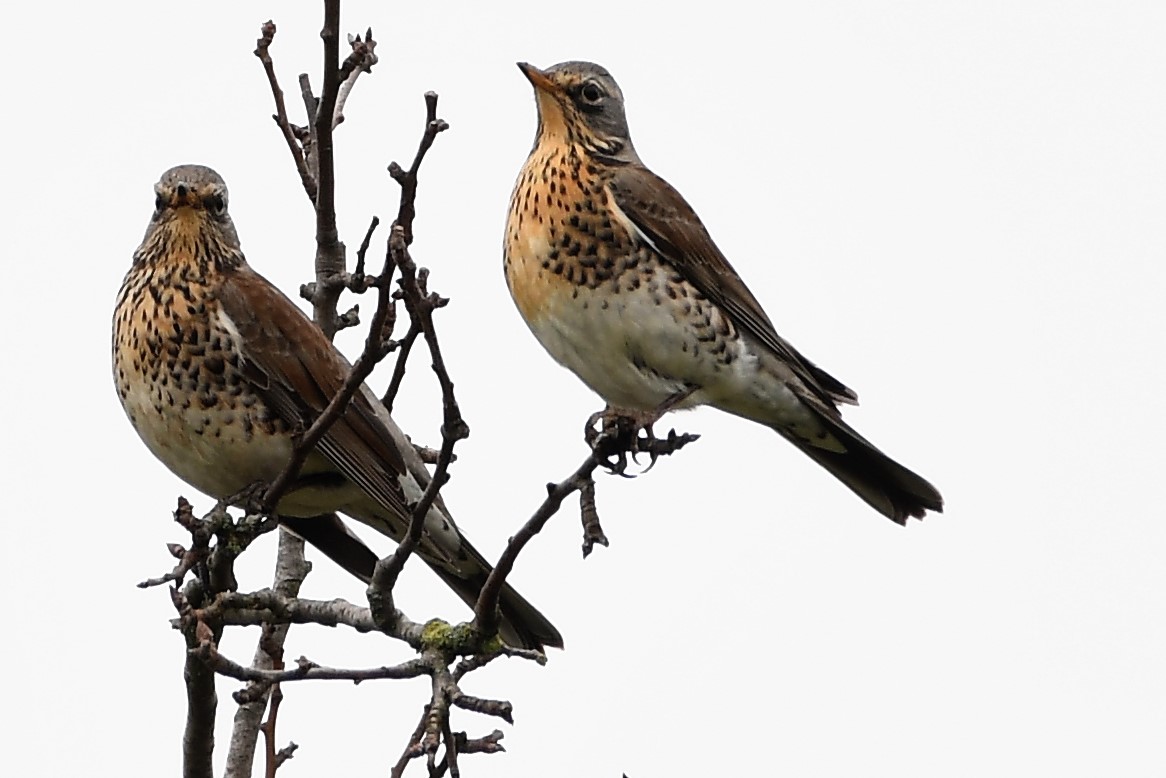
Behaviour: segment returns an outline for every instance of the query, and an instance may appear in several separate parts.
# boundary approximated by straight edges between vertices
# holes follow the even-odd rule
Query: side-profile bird
[[[203,166],[183,165],[165,172],[155,187],[155,210],[118,295],[113,318],[113,371],[117,392],[129,420],[150,451],[182,480],[218,500],[238,494],[253,483],[273,481],[292,457],[295,435],[309,426],[339,390],[350,371],[350,364],[294,303],[246,263],[228,208],[227,188],[217,173]],[[332,512],[343,512],[398,542],[407,532],[411,502],[419,499],[430,475],[410,443],[369,389],[363,386],[343,415],[328,430],[275,510],[283,523],[362,580],[369,581],[377,558]],[[441,499],[429,510],[417,554],[464,600],[472,607],[492,567],[459,531]],[[500,601],[502,640],[518,648],[562,647],[561,635],[537,609],[507,585]]]
[[[620,87],[604,68],[589,62],[566,62],[544,70],[518,63],[537,94],[538,126],[534,147],[520,172],[511,199],[504,244],[504,268],[510,292],[524,320],[544,348],[606,401],[612,412],[637,416],[645,427],[667,410],[709,405],[773,428],[881,513],[898,523],[942,509],[942,497],[930,483],[886,456],[842,420],[838,405],[857,403],[857,394],[800,354],[777,333],[768,315],[713,241],[697,214],[672,186],[643,165],[630,139]]]

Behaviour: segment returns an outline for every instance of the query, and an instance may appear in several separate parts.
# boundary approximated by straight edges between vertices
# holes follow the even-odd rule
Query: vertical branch
[[[251,775],[259,729],[271,692],[271,687],[266,687],[257,698],[240,704],[234,718],[233,732],[227,758],[225,778],[246,778]],[[273,584],[273,589],[282,596],[289,598],[297,597],[302,584],[312,566],[304,557],[304,540],[281,528]],[[264,625],[264,632],[254,655],[252,667],[262,669],[275,669],[277,657],[281,656],[290,625],[286,624]]]
[[[187,649],[184,670],[184,679],[187,690],[187,714],[183,740],[183,778],[212,778],[212,760],[214,741],[214,727],[216,719],[217,697],[215,690],[215,673],[193,650],[199,643],[188,638],[185,644]]]
[[[301,92],[308,114],[309,130],[297,137],[288,120],[283,98],[268,51],[275,33],[275,25],[269,22],[262,27],[256,53],[263,64],[276,104],[276,120],[292,153],[305,188],[313,201],[316,213],[315,293],[311,296],[314,320],[330,340],[341,326],[337,308],[342,286],[323,282],[342,275],[346,269],[345,247],[340,241],[336,223],[333,119],[342,77],[339,64],[340,0],[326,0],[323,26],[320,33],[324,52],[322,93],[318,99],[313,98],[306,73],[300,77]],[[229,778],[251,774],[261,719],[270,698],[270,689],[265,689],[256,700],[241,705],[236,715],[226,774]],[[274,587],[286,596],[295,597],[310,568],[304,557],[304,541],[281,528]],[[256,650],[253,665],[260,668],[273,668],[286,640],[288,625],[281,625],[266,631]],[[353,67],[366,70],[376,61],[370,29],[367,43]]]
[[[215,627],[211,636],[198,634],[202,630],[211,631],[203,622],[184,628],[185,648],[184,682],[187,692],[187,709],[186,724],[183,737],[183,778],[213,778],[212,762],[217,704],[217,696],[215,688],[215,671],[194,651],[207,636],[217,642],[221,639],[222,626]],[[171,590],[174,601],[181,611],[189,612],[191,602],[200,603],[205,596],[201,584],[192,581],[185,589],[185,595],[175,588]]]
[[[313,117],[315,150],[317,164],[316,231],[317,248],[315,266],[318,297],[313,301],[315,321],[331,340],[339,328],[337,304],[342,289],[338,286],[326,284],[327,280],[342,275],[345,270],[345,249],[338,236],[335,207],[335,179],[333,137],[333,117],[340,83],[339,42],[340,0],[325,0],[325,14],[324,23],[320,33],[324,48],[323,81],[320,97]]]

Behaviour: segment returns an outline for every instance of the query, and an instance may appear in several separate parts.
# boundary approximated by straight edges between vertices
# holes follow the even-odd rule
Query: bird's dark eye
[[[589,103],[594,104],[598,103],[604,96],[603,90],[594,82],[587,82],[582,88],[580,93],[584,100]]]
[[[214,194],[207,197],[205,201],[205,205],[214,215],[219,216],[223,215],[226,211],[227,207],[226,200],[221,194]]]

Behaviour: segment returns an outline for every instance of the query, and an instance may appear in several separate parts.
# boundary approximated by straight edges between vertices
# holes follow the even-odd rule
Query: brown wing
[[[223,310],[237,328],[244,345],[245,371],[262,396],[279,415],[294,424],[308,426],[341,388],[350,370],[349,364],[320,331],[286,296],[248,266],[241,266],[221,288],[219,300]],[[361,488],[382,507],[375,528],[399,541],[406,531],[410,511],[398,477],[405,473],[423,489],[429,482],[429,473],[411,450],[406,458],[399,447],[407,442],[400,430],[390,430],[391,419],[381,420],[368,397],[358,391],[344,414],[328,429],[317,448],[344,477]],[[440,530],[427,524],[418,553],[461,598],[473,607],[491,566],[457,530],[439,495],[433,507],[441,513]],[[368,581],[377,557],[333,515],[284,522],[352,573]],[[502,639],[511,645],[528,648],[562,647],[564,640],[552,624],[508,584],[504,584],[500,602]]]
[[[236,269],[232,278],[221,286],[219,300],[223,310],[239,331],[244,357],[242,368],[262,396],[282,418],[303,428],[309,426],[341,387],[351,367],[317,327],[290,300],[249,266]],[[364,395],[358,391],[344,414],[326,431],[317,448],[345,478],[355,484],[381,506],[386,517],[392,519],[393,539],[402,537],[410,511],[398,478],[409,470],[393,438]],[[452,563],[450,552],[425,539],[422,546],[434,559]]]
[[[765,345],[794,371],[810,390],[832,408],[838,403],[856,404],[856,393],[805,358],[790,344],[779,336],[761,305],[715,244],[694,210],[671,185],[641,165],[632,164],[618,169],[609,183],[609,189],[617,205],[652,246],[740,328]]]

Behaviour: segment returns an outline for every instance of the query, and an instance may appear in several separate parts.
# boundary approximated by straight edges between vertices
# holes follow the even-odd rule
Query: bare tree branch
[[[391,602],[391,591],[405,563],[420,541],[424,528],[424,521],[439,491],[448,479],[448,468],[453,460],[455,443],[469,436],[469,428],[462,417],[440,349],[432,318],[433,311],[447,303],[447,299],[427,292],[428,271],[417,269],[408,251],[415,205],[417,175],[426,153],[439,133],[448,128],[448,124],[436,116],[438,95],[428,91],[425,95],[426,108],[426,126],[411,168],[406,172],[395,162],[389,166],[390,175],[402,186],[398,220],[393,223],[389,239],[386,266],[390,262],[401,271],[400,295],[411,318],[411,332],[418,328],[425,336],[441,388],[443,406],[442,445],[430,481],[418,502],[413,508],[409,530],[392,555],[378,562],[369,589],[370,603],[385,603],[372,606],[375,615],[393,619],[396,611],[386,605]],[[398,358],[394,373],[403,372],[405,351]]]
[[[596,505],[595,484],[593,477],[589,475],[584,480],[580,490],[580,507],[584,537],[582,549],[583,557],[587,558],[597,543],[605,547],[609,546],[609,541],[602,529]]]
[[[427,109],[425,130],[413,161],[408,171],[403,170],[398,163],[392,162],[388,169],[390,176],[401,185],[402,190],[397,220],[403,231],[406,245],[411,245],[413,241],[413,223],[416,214],[415,205],[419,170],[425,156],[439,133],[449,129],[448,123],[437,118],[437,107],[438,95],[431,91],[424,94]]]
[[[429,674],[430,668],[428,663],[420,659],[414,659],[397,665],[363,669],[334,668],[321,666],[303,657],[298,659],[294,668],[287,669],[275,668],[266,670],[253,667],[246,667],[231,660],[222,654],[211,643],[196,648],[204,660],[220,674],[242,681],[246,681],[268,686],[289,682],[308,680],[347,680],[356,683],[369,680],[392,679],[407,679]],[[246,690],[237,694],[245,699],[253,693]]]
[[[259,727],[264,737],[265,751],[265,778],[274,778],[279,766],[294,753],[294,748],[285,754],[282,759],[276,747],[276,728],[278,712],[283,700],[283,692],[279,683],[275,683],[270,686],[269,698],[268,717]],[[283,669],[284,664],[281,657],[276,662],[271,672],[277,672]],[[216,672],[220,672],[216,666]]]
[[[200,610],[200,616],[209,621],[221,623],[226,626],[259,626],[265,624],[316,624],[329,627],[346,626],[362,633],[377,631],[368,609],[339,598],[325,601],[296,597],[288,597],[273,589],[264,589],[253,592],[224,592]]]
[[[221,627],[216,635],[204,623],[190,620],[183,632],[187,649],[184,665],[184,678],[187,695],[187,712],[183,743],[183,778],[211,778],[213,771],[212,761],[217,704],[214,671],[191,652],[204,640],[218,640],[221,636]],[[187,585],[185,593],[171,588],[172,600],[181,613],[189,614],[192,610],[191,601],[198,601],[204,596],[200,582],[192,581]]]
[[[674,430],[664,439],[652,438],[635,441],[619,435],[599,434],[591,440],[592,451],[576,471],[561,482],[547,484],[547,497],[523,527],[511,538],[482,589],[475,607],[474,625],[485,634],[492,634],[497,629],[498,603],[504,581],[511,571],[518,555],[529,541],[540,532],[547,522],[560,508],[564,500],[575,491],[582,491],[581,504],[584,527],[598,528],[598,515],[588,516],[587,510],[595,511],[594,500],[587,497],[587,492],[594,489],[593,472],[612,455],[625,453],[635,446],[641,451],[655,457],[671,454],[699,437],[691,434],[677,435]]]
[[[253,698],[240,703],[235,715],[225,774],[225,778],[244,778],[251,775],[257,738],[268,699],[268,686],[263,686]],[[311,564],[304,559],[302,538],[281,529],[272,591],[283,598],[297,598],[302,583],[311,569]],[[266,622],[251,666],[261,671],[282,666],[283,647],[289,627],[288,623]],[[268,720],[274,722],[274,714]]]
[[[324,0],[324,22],[320,34],[323,44],[322,88],[312,122],[317,166],[316,227],[317,248],[315,262],[316,278],[319,285],[317,299],[313,301],[316,322],[330,339],[339,328],[335,313],[340,290],[333,290],[321,283],[329,277],[345,272],[345,246],[339,239],[336,223],[335,198],[335,177],[333,135],[333,120],[340,82],[339,41],[340,0]]]
[[[390,773],[391,778],[401,778],[410,761],[422,754],[420,742],[425,730],[429,715],[430,705],[426,704],[423,708],[419,722],[409,739],[405,749]]]
[[[302,146],[306,164],[314,182],[319,180],[319,165],[315,118],[319,107],[319,100],[312,91],[309,75],[305,73],[301,73],[298,78],[301,96],[308,119],[307,125],[302,128],[293,128]],[[312,201],[314,206],[318,200],[318,197],[314,197]]]
[[[348,35],[348,41],[352,49],[351,53],[346,59],[341,68],[340,76],[342,80],[338,90],[337,98],[333,114],[333,129],[344,121],[343,109],[349,95],[361,73],[370,72],[373,65],[379,61],[375,52],[376,42],[373,38],[372,30],[369,26],[363,40],[360,35]]]
[[[494,634],[498,625],[498,605],[503,583],[511,571],[518,555],[528,542],[542,529],[545,524],[559,509],[564,499],[572,493],[582,488],[600,462],[593,451],[569,478],[557,484],[551,483],[547,485],[547,497],[532,516],[510,540],[482,589],[475,607],[474,624],[485,634]]]
[[[276,32],[276,25],[270,20],[261,25],[261,36],[257,41],[255,54],[261,61],[269,82],[277,112],[272,117],[279,128],[291,153],[305,191],[310,199],[315,203],[316,195],[316,181],[307,164],[303,150],[298,139],[289,122],[283,92],[278,82],[269,50]]]
[[[421,333],[420,322],[413,320],[410,325],[408,332],[398,343],[397,355],[392,376],[387,389],[382,399],[382,403],[390,413],[392,413],[396,397],[404,378],[407,362],[413,346],[417,338]]]
[[[363,279],[365,272],[365,258],[373,235],[380,223],[380,218],[374,215],[371,219],[370,224],[362,241],[358,249],[356,267],[353,275],[358,279]]]

